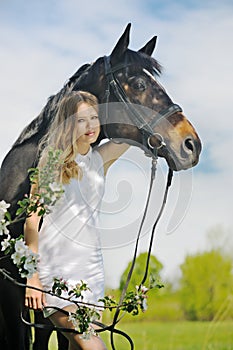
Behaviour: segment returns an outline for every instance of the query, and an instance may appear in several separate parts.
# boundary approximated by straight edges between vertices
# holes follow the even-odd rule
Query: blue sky
[[[165,267],[164,274],[169,277],[176,276],[179,265],[187,254],[208,248],[207,231],[220,226],[223,234],[219,237],[219,245],[228,240],[227,246],[232,247],[232,171],[231,152],[233,148],[232,125],[233,37],[233,1],[141,1],[137,0],[123,1],[90,1],[84,2],[72,0],[48,1],[9,1],[0,1],[0,69],[1,79],[0,92],[1,100],[0,159],[1,161],[23,128],[41,111],[49,96],[59,91],[67,80],[82,64],[93,61],[100,56],[109,54],[128,23],[132,23],[130,47],[139,50],[153,35],[158,35],[158,41],[154,56],[164,67],[164,72],[160,79],[175,102],[179,103],[200,134],[204,147],[200,163],[194,169],[176,174],[166,210],[159,227],[153,253],[161,260]],[[112,169],[107,180],[105,206],[121,199],[122,192],[133,193],[128,202],[127,210],[111,215],[103,212],[103,241],[106,266],[106,275],[110,284],[116,285],[121,272],[130,260],[133,248],[133,234],[127,237],[125,229],[135,232],[142,210],[148,183],[150,163],[139,150],[132,149]],[[148,231],[162,195],[159,189],[162,185],[165,174],[164,162],[160,162],[158,177],[150,214],[139,250],[144,251],[147,247]],[[113,265],[112,260],[119,262]]]

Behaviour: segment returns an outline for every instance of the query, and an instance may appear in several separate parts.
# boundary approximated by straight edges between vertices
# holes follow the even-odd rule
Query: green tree
[[[225,256],[218,250],[212,250],[207,252],[187,256],[181,267],[182,276],[180,282],[180,288],[181,304],[184,312],[187,319],[192,320],[212,320],[220,308],[223,302],[232,294],[233,290],[232,261],[230,257]]]
[[[139,255],[136,259],[134,268],[132,276],[129,285],[128,289],[130,290],[134,290],[136,285],[140,284],[145,272],[147,253],[145,252]],[[149,279],[151,275],[155,278],[159,280],[160,278],[159,274],[163,267],[162,263],[158,261],[158,260],[155,256],[151,255],[147,279],[145,283],[147,285],[149,285]],[[123,290],[132,262],[130,262],[125,270],[122,275],[120,281],[120,285],[119,290]]]

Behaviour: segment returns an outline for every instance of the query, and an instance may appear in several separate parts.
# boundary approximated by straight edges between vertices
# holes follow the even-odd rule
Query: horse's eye
[[[130,82],[130,86],[135,90],[140,91],[140,92],[145,91],[146,87],[146,84],[144,80],[140,78],[136,79],[135,79]]]

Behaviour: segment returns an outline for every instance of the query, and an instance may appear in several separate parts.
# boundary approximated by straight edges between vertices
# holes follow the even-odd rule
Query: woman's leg
[[[70,333],[68,333],[64,332],[64,334],[67,338],[69,341],[69,350],[107,350],[105,345],[102,340],[99,336],[91,336],[90,340],[85,340],[80,337],[80,334]],[[57,312],[51,315],[50,318],[54,325],[58,327],[69,328],[74,328],[74,327],[71,321],[68,321],[68,317],[64,314],[61,312],[57,311]],[[64,308],[64,310],[68,311],[69,312],[75,312],[76,308],[76,307],[72,305]]]

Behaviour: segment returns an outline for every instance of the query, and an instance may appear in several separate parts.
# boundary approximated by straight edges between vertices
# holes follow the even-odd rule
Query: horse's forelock
[[[160,75],[162,71],[162,67],[157,60],[150,56],[142,52],[137,51],[133,51],[128,49],[125,54],[126,55],[125,58],[127,61],[127,62],[132,63],[132,66],[136,68],[134,69],[137,70],[141,67],[146,69],[153,74],[155,74],[158,76]]]

